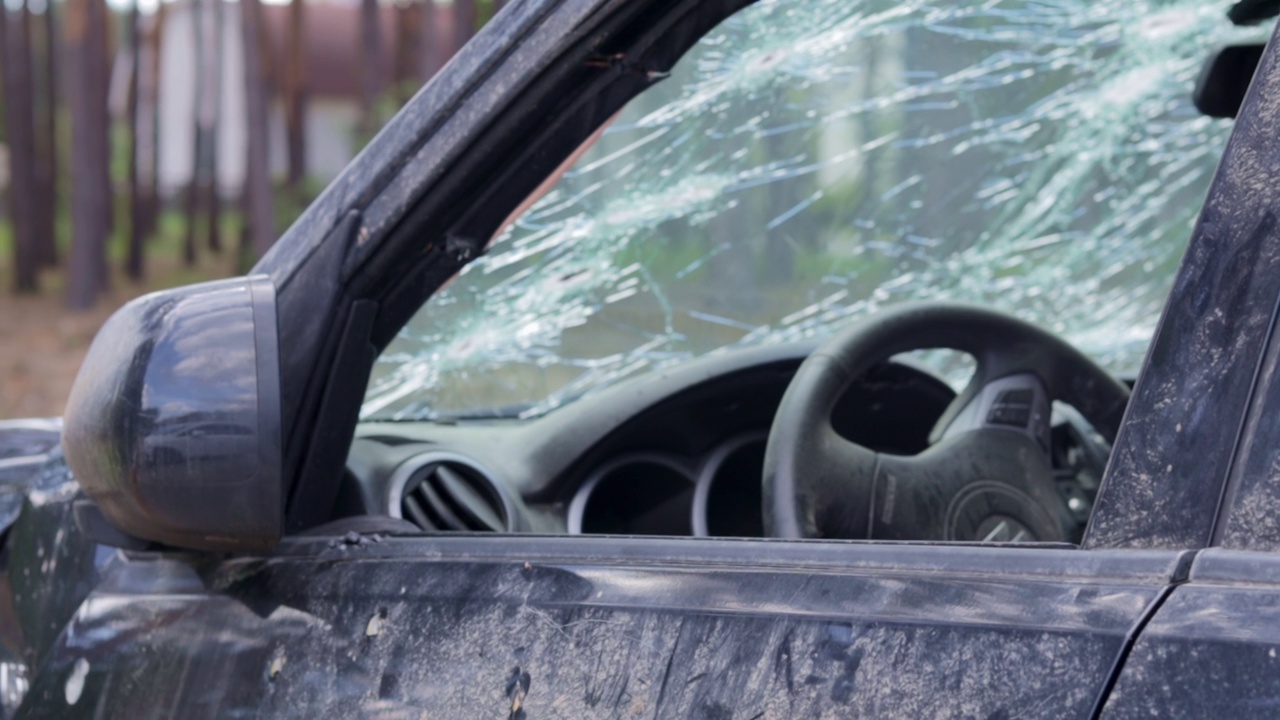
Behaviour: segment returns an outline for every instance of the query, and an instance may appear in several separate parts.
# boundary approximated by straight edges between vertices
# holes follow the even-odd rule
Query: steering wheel
[[[843,330],[807,358],[791,381],[771,426],[765,458],[763,497],[766,534],[773,537],[971,541],[1062,541],[1071,521],[1065,503],[1055,487],[1050,459],[1051,399],[1059,399],[1076,407],[1108,442],[1113,441],[1128,400],[1129,389],[1062,339],[1021,320],[979,306],[931,302],[902,305],[876,314]],[[839,436],[831,426],[832,411],[851,383],[875,365],[897,354],[931,347],[965,351],[978,361],[970,384],[943,413],[930,436],[931,446],[914,457],[882,454]]]

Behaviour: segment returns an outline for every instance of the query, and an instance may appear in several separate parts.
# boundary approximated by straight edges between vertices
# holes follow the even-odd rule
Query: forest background
[[[53,0],[0,0],[0,293],[0,418],[57,416],[93,335],[116,307],[147,291],[244,273],[375,133],[502,5],[505,0]]]

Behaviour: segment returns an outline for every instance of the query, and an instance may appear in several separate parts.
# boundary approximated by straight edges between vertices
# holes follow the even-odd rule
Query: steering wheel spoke
[[[881,456],[869,449],[840,437],[828,424],[823,431],[810,435],[789,447],[786,462],[803,468],[794,492],[803,498],[804,513],[794,513],[790,511],[794,504],[794,496],[770,492],[777,487],[765,484],[766,516],[773,515],[785,520],[774,527],[774,536],[794,538],[819,537],[869,538],[869,505],[872,501],[871,487],[861,479],[875,476]]]
[[[943,413],[949,421],[934,430],[935,442],[955,437],[963,433],[981,429],[994,429],[1023,433],[1035,441],[1048,453],[1050,448],[1050,435],[1052,412],[1052,403],[1044,382],[1037,373],[1031,370],[1022,370],[993,379],[975,375],[970,386],[956,401],[961,404],[957,413]]]

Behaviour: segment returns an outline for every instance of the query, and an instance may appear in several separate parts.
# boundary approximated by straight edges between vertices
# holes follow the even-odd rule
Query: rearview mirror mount
[[[1224,46],[1213,53],[1205,63],[1193,92],[1193,102],[1200,112],[1211,117],[1224,118],[1236,118],[1265,48],[1263,44]]]

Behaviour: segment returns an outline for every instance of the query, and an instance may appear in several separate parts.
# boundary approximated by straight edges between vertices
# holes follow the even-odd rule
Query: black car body
[[[1280,700],[1280,493],[1276,314],[1280,304],[1280,49],[1264,53],[1187,249],[1078,544],[685,538],[563,534],[592,521],[550,481],[601,482],[619,456],[648,463],[649,478],[690,471],[651,447],[728,424],[748,442],[759,441],[811,345],[769,347],[677,365],[516,426],[358,422],[373,361],[430,295],[481,252],[505,218],[628,100],[660,79],[697,39],[748,2],[741,0],[532,0],[512,3],[402,112],[244,280],[152,296],[124,311],[101,334],[70,403],[64,447],[91,493],[84,495],[57,446],[58,426],[7,427],[0,455],[7,523],[0,700],[18,717],[567,717],[812,718],[825,717],[1272,717]],[[481,494],[458,458],[505,480],[491,508],[443,528],[503,532],[427,533],[383,514],[389,501],[413,490],[454,492],[457,517]],[[906,365],[888,365],[864,391],[891,386],[935,416],[955,398],[942,382]],[[656,507],[628,519],[664,536],[685,529]],[[706,505],[711,489],[698,484],[684,501]],[[218,358],[177,371],[173,358]],[[620,508],[644,502],[643,494],[615,499]],[[880,413],[868,425],[908,421]]]

